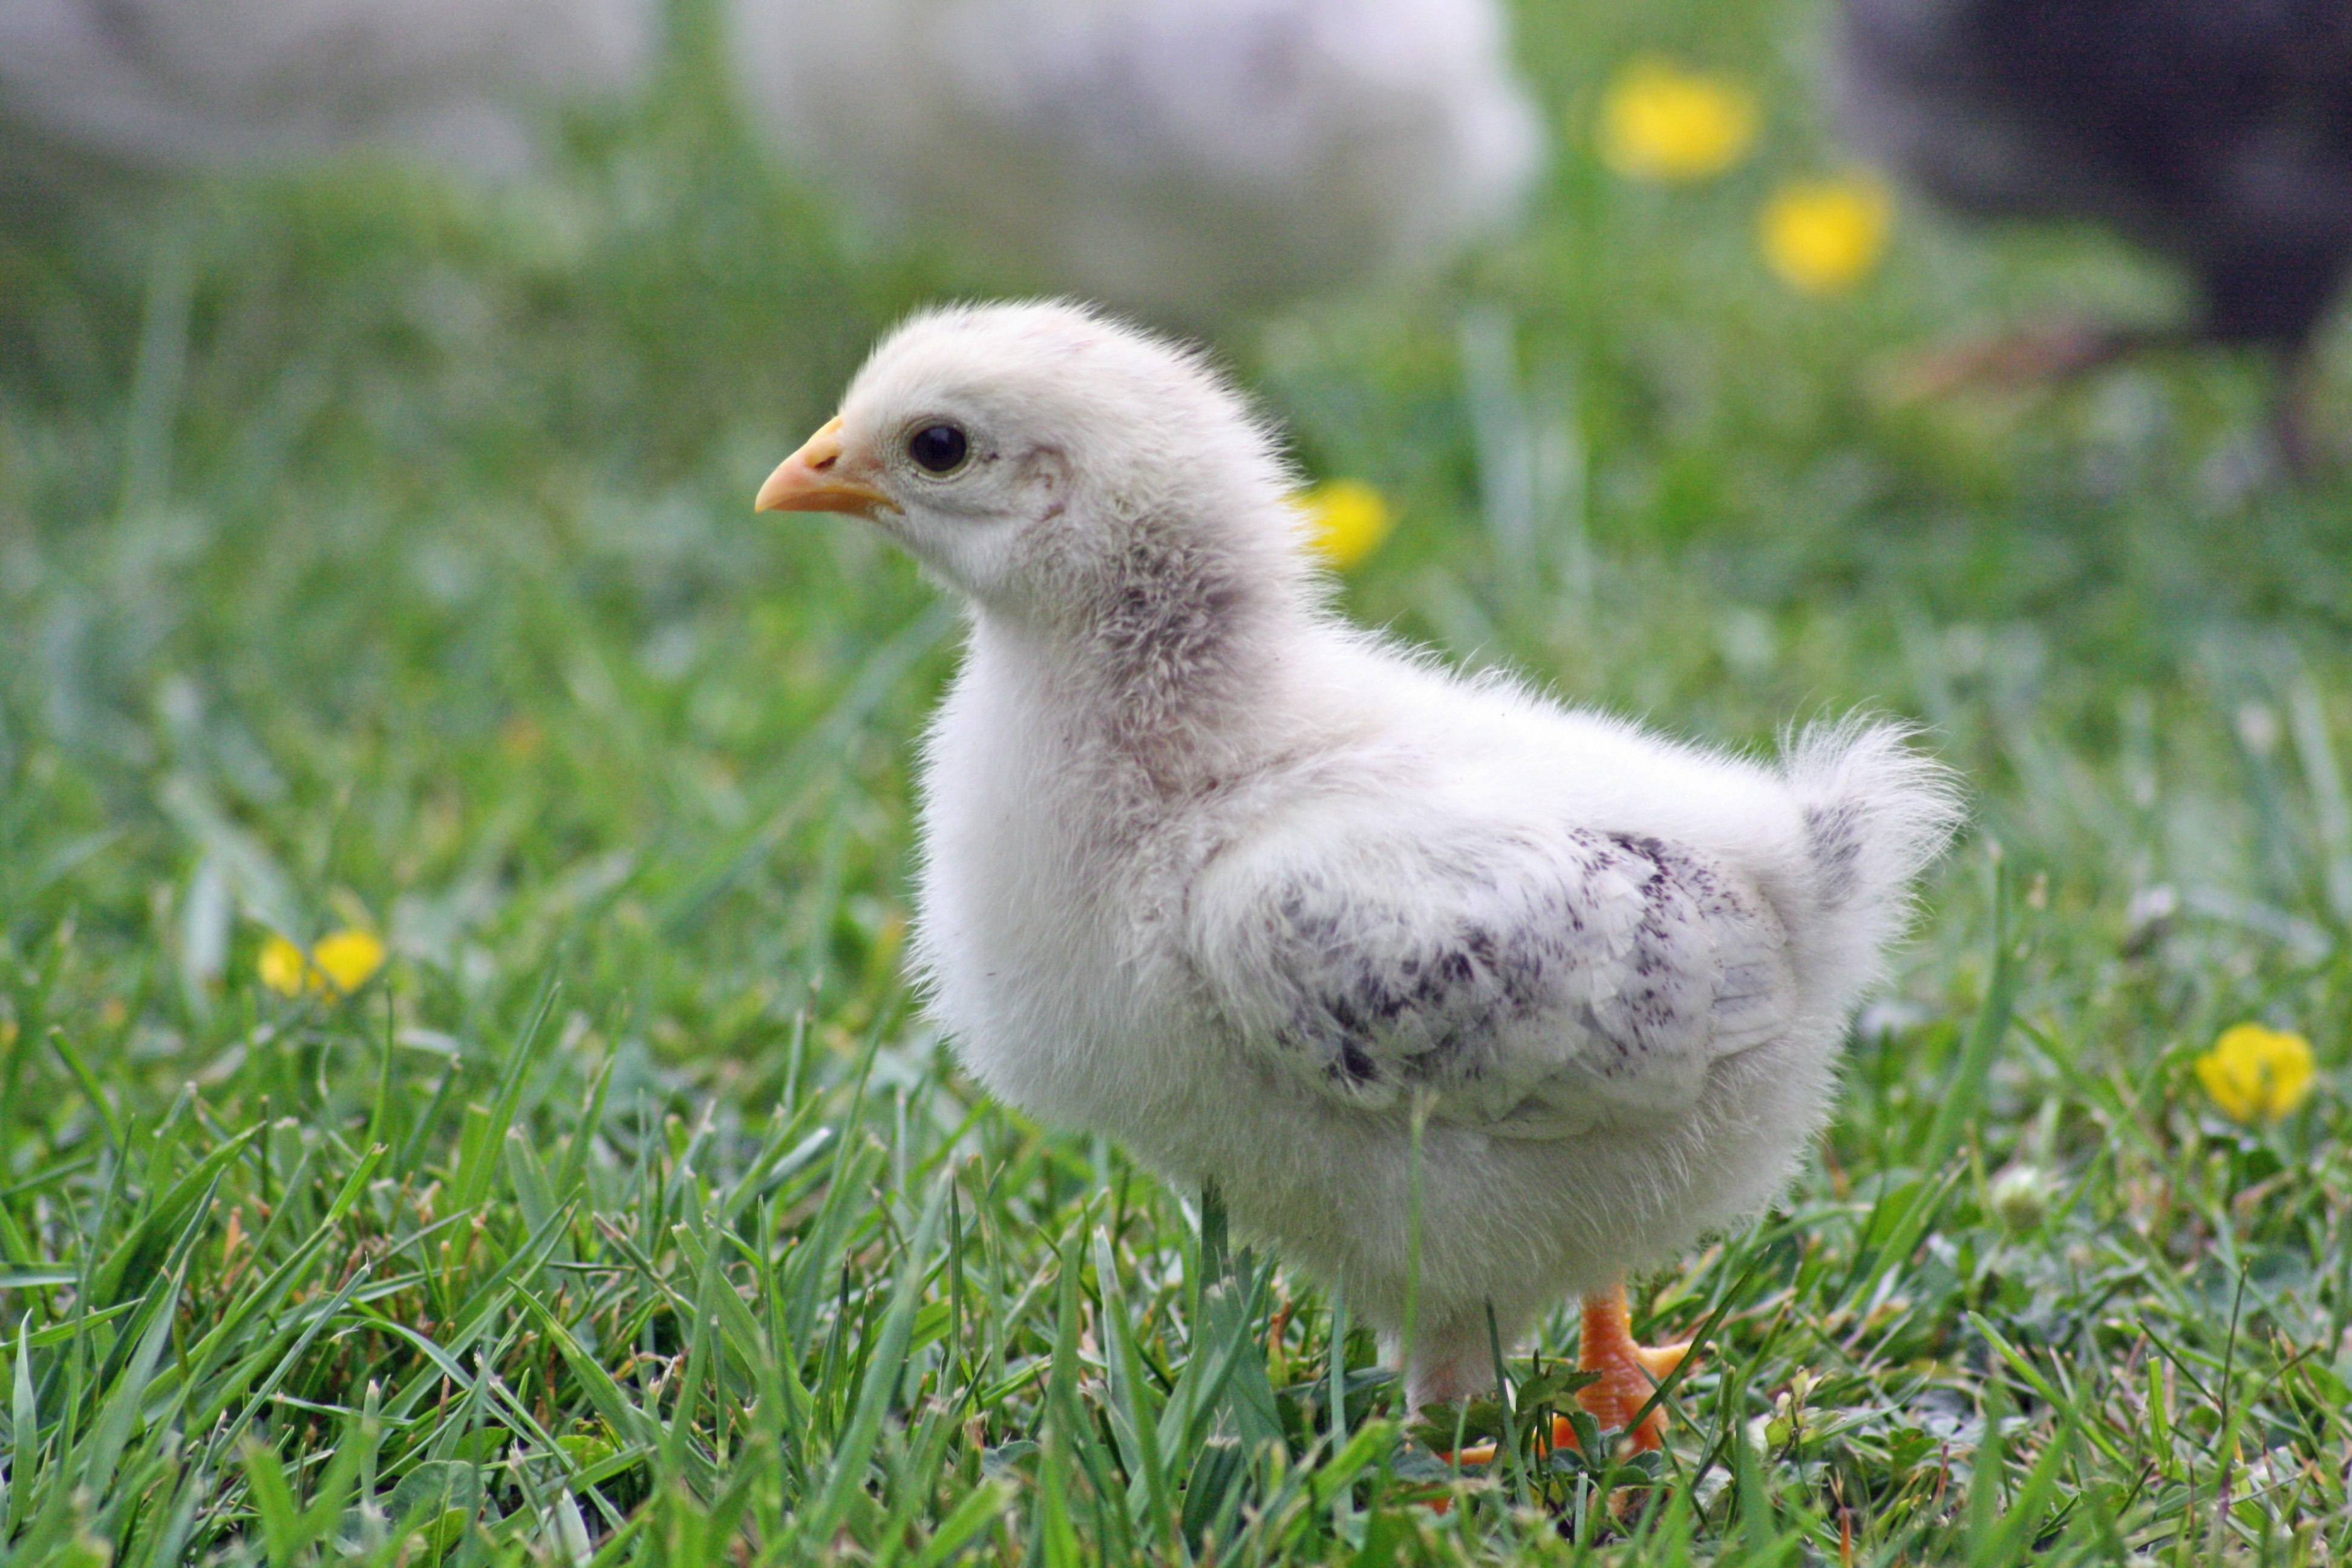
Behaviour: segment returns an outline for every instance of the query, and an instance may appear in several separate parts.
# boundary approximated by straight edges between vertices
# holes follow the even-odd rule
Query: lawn
[[[2150,360],[2063,392],[1898,407],[1878,392],[1903,352],[2060,304],[2158,314],[2173,283],[2092,234],[1969,232],[1906,204],[1884,267],[1842,295],[1792,293],[1757,258],[1754,213],[1779,180],[1839,166],[1816,100],[1817,14],[1761,0],[1528,6],[1520,40],[1560,143],[1527,231],[1424,290],[1331,302],[1222,331],[1217,349],[1290,429],[1309,472],[1376,483],[1402,521],[1342,590],[1354,616],[1724,745],[1763,750],[1790,720],[1869,707],[1916,716],[1969,784],[1974,821],[1852,1045],[1842,1114],[1782,1207],[1635,1286],[1637,1326],[1704,1334],[1658,1463],[1607,1474],[1521,1442],[1488,1472],[1454,1473],[1412,1440],[1366,1333],[1104,1142],[1031,1124],[979,1096],[903,984],[910,742],[955,655],[956,624],[907,563],[844,520],[753,518],[757,482],[819,419],[877,331],[921,300],[1021,284],[857,237],[766,163],[714,97],[709,45],[691,26],[645,103],[571,124],[543,174],[500,187],[378,163],[17,209],[0,237],[0,1563],[2316,1563],[2352,1559],[2352,1116],[2341,1077],[2352,1017],[2352,487],[2264,476],[2262,366],[2214,357]],[[1643,185],[1604,170],[1587,135],[1598,85],[1642,48],[1739,67],[1764,94],[1759,151],[1713,183]],[[2235,1120],[2195,1071],[2224,1029],[2254,1021],[2310,1040],[2316,1084],[2284,1118]],[[348,995],[270,947],[348,930],[380,939],[388,957]],[[1509,1371],[1513,1430],[1533,1426],[1574,1337],[1565,1312]]]

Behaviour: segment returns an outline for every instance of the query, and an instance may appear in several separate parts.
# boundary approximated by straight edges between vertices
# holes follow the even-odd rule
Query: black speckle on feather
[[[1268,902],[1279,965],[1301,981],[1276,1047],[1307,1060],[1331,1085],[1353,1091],[1409,1086],[1461,1087],[1491,1075],[1501,1039],[1514,1024],[1550,1015],[1561,1029],[1582,1034],[1611,1076],[1638,1075],[1652,1050],[1691,1029],[1690,1006],[1710,1005],[1691,991],[1692,921],[1751,915],[1747,899],[1709,864],[1675,845],[1640,835],[1579,835],[1574,873],[1517,889],[1519,913],[1506,923],[1466,914],[1438,937],[1402,952],[1367,945],[1357,925],[1364,911],[1335,909],[1327,891],[1305,880],[1278,891]],[[1607,917],[1620,935],[1597,948],[1583,938],[1592,911],[1578,907],[1583,889],[1630,885],[1639,904]],[[1615,996],[1597,1014],[1583,993],[1592,963],[1614,965]],[[1466,896],[1479,892],[1496,870],[1489,862],[1454,867]]]

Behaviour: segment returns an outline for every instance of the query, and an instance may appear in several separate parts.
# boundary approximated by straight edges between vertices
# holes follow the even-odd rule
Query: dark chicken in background
[[[1913,378],[1916,390],[1934,391],[1972,381],[2046,379],[2087,371],[2137,349],[2191,342],[2260,346],[2283,362],[2275,426],[2283,458],[2297,468],[2309,459],[2309,351],[2352,258],[2352,0],[1844,0],[1840,41],[1843,109],[1856,136],[1933,198],[1969,215],[2098,220],[2189,269],[2201,307],[2197,321],[2170,328],[2055,325],[1935,357]]]

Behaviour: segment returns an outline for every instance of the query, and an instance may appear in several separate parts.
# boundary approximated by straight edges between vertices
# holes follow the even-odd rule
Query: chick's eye
[[[954,425],[941,423],[920,428],[908,438],[908,454],[921,468],[934,474],[944,474],[959,467],[967,456],[969,444],[965,433]]]

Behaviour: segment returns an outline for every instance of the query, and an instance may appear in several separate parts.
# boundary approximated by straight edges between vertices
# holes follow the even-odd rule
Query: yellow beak
[[[881,510],[897,510],[894,502],[878,489],[838,472],[843,451],[841,417],[835,416],[825,424],[768,477],[755,498],[755,511],[816,511],[844,513],[871,519]]]

